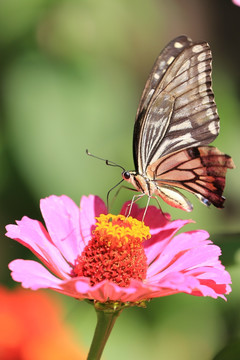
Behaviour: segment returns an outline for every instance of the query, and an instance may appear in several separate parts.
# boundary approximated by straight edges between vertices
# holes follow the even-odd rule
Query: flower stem
[[[120,314],[122,310],[100,310],[96,309],[97,315],[97,323],[94,335],[92,342],[87,359],[88,360],[98,360],[100,359],[106,343],[110,335],[112,329],[115,323],[117,318]]]

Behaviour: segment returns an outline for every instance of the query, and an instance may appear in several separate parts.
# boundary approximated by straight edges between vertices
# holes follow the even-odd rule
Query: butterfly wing
[[[138,173],[145,174],[149,165],[155,163],[159,158],[176,151],[189,147],[207,145],[215,139],[219,132],[219,120],[213,94],[211,87],[211,62],[212,58],[209,46],[206,42],[195,43],[190,39],[185,36],[180,36],[169,43],[156,60],[147,82],[141,98],[135,122],[133,142],[133,148],[135,167]]]
[[[225,176],[228,168],[234,168],[234,163],[230,156],[224,154],[214,147],[209,146],[197,147],[185,149],[168,155],[159,159],[153,164],[149,165],[147,172],[147,176],[153,179],[159,190],[159,195],[168,203],[173,206],[184,210],[191,211],[192,207],[188,200],[174,189],[174,187],[180,188],[192,192],[206,205],[212,204],[218,208],[222,208],[225,199],[222,195],[225,185]]]

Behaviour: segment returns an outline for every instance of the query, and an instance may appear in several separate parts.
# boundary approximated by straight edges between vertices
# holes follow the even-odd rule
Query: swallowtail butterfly
[[[219,151],[216,147],[208,146],[219,134],[219,119],[212,89],[211,68],[212,57],[209,45],[205,42],[194,42],[186,36],[179,36],[173,40],[165,47],[156,60],[145,86],[136,115],[133,138],[133,151],[135,171],[123,171],[122,175],[123,179],[132,184],[136,190],[150,197],[158,195],[167,203],[174,207],[187,211],[192,211],[192,204],[177,188],[183,189],[195,194],[201,202],[208,206],[212,204],[218,208],[222,208],[224,201],[222,194],[224,189],[226,172],[228,168],[235,168],[231,157]]]

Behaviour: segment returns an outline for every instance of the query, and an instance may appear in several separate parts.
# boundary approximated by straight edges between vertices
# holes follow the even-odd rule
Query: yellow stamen
[[[122,246],[125,243],[136,243],[136,242],[140,243],[147,239],[151,238],[149,227],[142,222],[130,216],[126,218],[125,216],[121,215],[116,215],[108,214],[106,215],[102,214],[97,218],[96,228],[94,233],[106,241],[112,243],[113,242],[118,243],[118,246]]]

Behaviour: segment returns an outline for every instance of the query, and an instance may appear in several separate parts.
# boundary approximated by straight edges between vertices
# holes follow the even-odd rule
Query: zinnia
[[[41,200],[40,205],[46,228],[39,221],[31,219],[25,216],[15,225],[8,225],[6,236],[18,241],[31,250],[41,261],[45,266],[36,261],[19,259],[12,261],[9,265],[14,280],[22,283],[22,287],[34,290],[42,288],[48,288],[78,299],[87,299],[94,300],[100,303],[109,302],[116,302],[140,305],[144,301],[154,298],[182,292],[198,296],[225,297],[231,290],[231,277],[219,260],[221,253],[220,248],[212,243],[209,239],[209,234],[203,230],[190,231],[176,234],[190,220],[179,220],[171,221],[170,216],[153,206],[149,206],[144,223],[141,221],[144,210],[133,204],[130,218],[124,216],[128,203],[124,204],[119,216],[107,214],[107,209],[103,201],[97,196],[82,197],[80,208],[67,196],[52,196]]]

